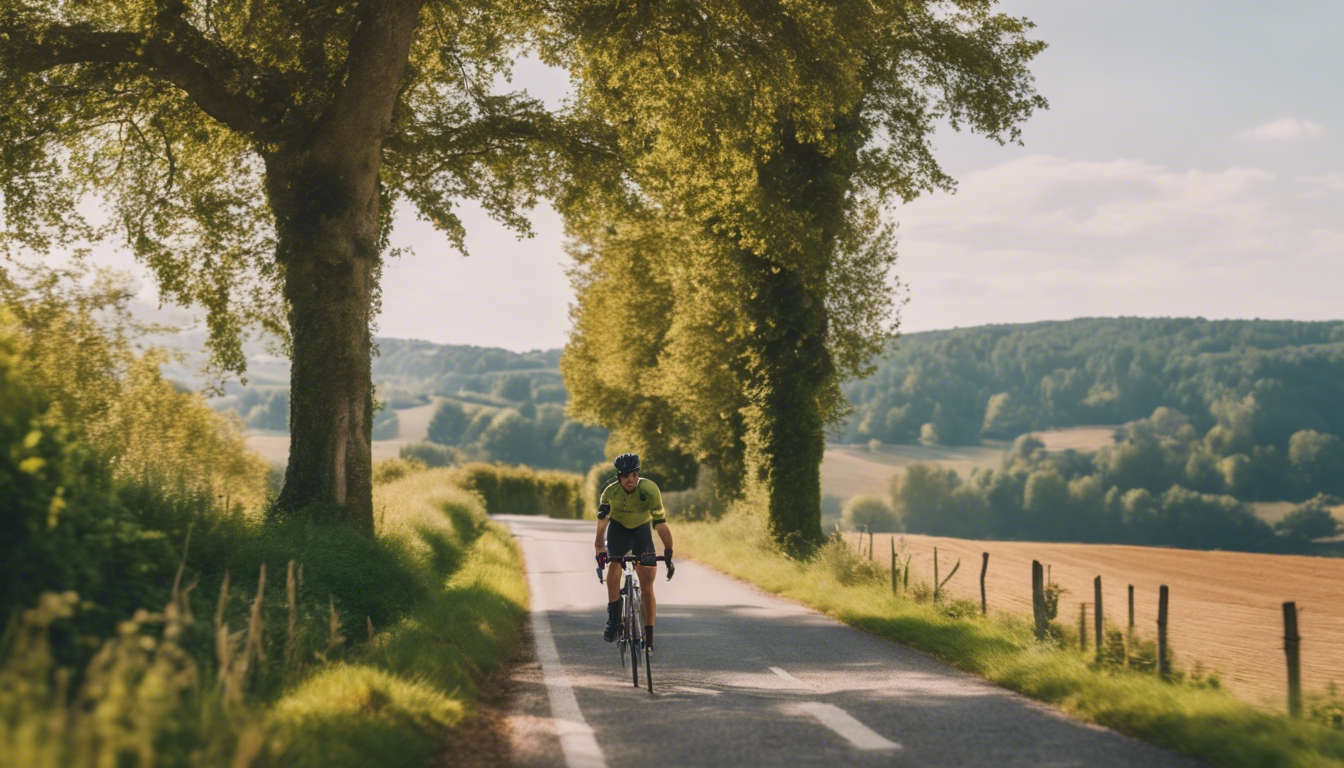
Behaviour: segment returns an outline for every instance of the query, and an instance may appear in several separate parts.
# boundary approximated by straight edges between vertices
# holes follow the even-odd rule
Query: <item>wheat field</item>
[[[1155,639],[1159,586],[1169,586],[1169,641],[1177,668],[1189,671],[1197,662],[1218,675],[1224,687],[1250,702],[1286,710],[1287,676],[1283,637],[1283,602],[1297,602],[1302,682],[1306,695],[1323,694],[1332,682],[1344,685],[1344,559],[1110,545],[978,541],[904,534],[874,535],[875,559],[888,564],[893,539],[897,550],[911,556],[911,579],[933,580],[933,548],[938,549],[939,573],[944,579],[960,559],[960,568],[944,588],[950,597],[980,600],[979,580],[983,551],[990,554],[986,580],[988,610],[1031,616],[1031,562],[1036,558],[1049,568],[1050,577],[1066,590],[1060,600],[1059,622],[1077,628],[1081,602],[1088,603],[1088,629],[1092,631],[1093,578],[1102,576],[1104,616],[1108,627],[1124,629],[1128,621],[1128,584],[1135,587],[1135,632],[1142,638]]]

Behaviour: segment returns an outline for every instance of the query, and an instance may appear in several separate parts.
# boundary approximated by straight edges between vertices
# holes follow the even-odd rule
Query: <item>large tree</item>
[[[613,338],[626,338],[628,327],[653,325],[661,335],[647,370],[589,390],[607,402],[575,396],[574,409],[608,426],[639,423],[611,402],[626,402],[653,413],[655,400],[673,413],[668,429],[685,433],[712,420],[728,431],[750,484],[762,492],[776,539],[804,543],[820,538],[820,466],[826,426],[845,411],[837,384],[862,372],[894,327],[895,306],[886,274],[894,260],[894,239],[879,215],[884,204],[953,185],[934,157],[930,138],[939,122],[979,132],[999,141],[1017,140],[1021,122],[1046,102],[1035,93],[1027,64],[1045,46],[1026,37],[1031,23],[996,12],[987,0],[835,0],[667,0],[655,3],[586,0],[565,5],[551,55],[576,73],[577,103],[618,135],[631,192],[582,196],[565,210],[581,244],[579,284],[586,301],[620,302],[612,289],[636,279],[622,272],[640,238],[663,249],[645,255],[674,302],[671,320],[656,324],[634,301],[620,304],[626,312],[598,317],[580,305],[569,370],[598,375]],[[714,446],[693,435],[671,441],[701,458],[714,456]],[[634,397],[612,397],[610,389],[627,389]],[[675,369],[672,382],[651,373]],[[640,234],[653,228],[660,240]]]
[[[520,231],[528,226],[521,212],[549,175],[547,153],[537,148],[554,128],[538,103],[521,95],[492,92],[534,18],[517,4],[497,0],[279,0],[261,3],[250,0],[91,0],[75,3],[0,0],[0,175],[6,251],[73,249],[95,238],[116,234],[156,276],[162,297],[205,308],[213,360],[222,371],[244,371],[241,341],[248,327],[263,326],[285,337],[292,353],[290,456],[280,508],[328,507],[368,532],[373,531],[370,446],[373,406],[370,376],[371,323],[378,306],[378,283],[393,202],[405,198],[461,247],[464,234],[453,203],[469,197]],[[92,198],[103,199],[110,214],[102,221],[81,215]]]

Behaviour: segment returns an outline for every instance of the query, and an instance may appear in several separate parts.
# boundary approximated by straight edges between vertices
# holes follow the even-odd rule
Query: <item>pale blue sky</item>
[[[910,287],[902,328],[909,332],[985,324],[1114,315],[1338,319],[1344,316],[1344,105],[1337,83],[1344,74],[1344,54],[1336,39],[1344,26],[1344,3],[1186,0],[1176,3],[1151,0],[1006,0],[1000,8],[1036,21],[1036,35],[1051,45],[1034,66],[1038,88],[1052,104],[1023,127],[1024,146],[1003,147],[978,137],[941,132],[936,141],[941,162],[960,182],[956,195],[937,194],[892,211],[901,233],[898,278]],[[563,346],[569,329],[569,289],[560,220],[548,207],[535,212],[536,238],[520,241],[469,205],[464,207],[471,257],[455,255],[441,236],[403,210],[397,217],[392,243],[415,251],[386,267],[379,335],[525,350]],[[529,63],[520,68],[514,83],[553,101],[564,92],[564,75]]]

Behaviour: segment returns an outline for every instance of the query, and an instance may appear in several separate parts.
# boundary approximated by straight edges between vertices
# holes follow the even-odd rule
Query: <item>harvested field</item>
[[[826,448],[821,469],[822,494],[838,497],[843,501],[854,495],[867,494],[886,496],[889,492],[891,477],[910,464],[924,463],[953,469],[966,478],[977,468],[998,468],[1011,441],[985,440],[979,445],[957,446],[938,446],[883,444],[871,451],[866,445],[830,444]],[[1085,452],[1092,452],[1113,443],[1114,426],[1080,426],[1032,433],[1045,444],[1046,451],[1057,452],[1071,449]],[[402,436],[407,436],[404,426]]]
[[[979,600],[979,576],[983,551],[991,554],[985,583],[989,610],[1031,616],[1031,561],[1036,558],[1049,567],[1051,578],[1066,590],[1060,601],[1059,622],[1076,628],[1080,602],[1088,602],[1090,628],[1095,576],[1102,576],[1106,625],[1123,629],[1127,622],[1127,585],[1135,585],[1135,628],[1140,637],[1155,639],[1159,586],[1169,586],[1169,639],[1177,668],[1188,671],[1198,662],[1219,676],[1224,687],[1250,702],[1286,710],[1286,664],[1283,649],[1282,603],[1295,600],[1299,610],[1302,683],[1307,696],[1324,693],[1331,682],[1344,684],[1344,602],[1340,599],[1344,576],[1344,559],[1108,545],[976,541],[917,535],[895,534],[896,550],[912,555],[911,578],[932,582],[933,548],[938,547],[940,572],[944,578],[959,558],[962,566],[946,587],[949,597]],[[889,563],[892,533],[874,536],[877,560]]]

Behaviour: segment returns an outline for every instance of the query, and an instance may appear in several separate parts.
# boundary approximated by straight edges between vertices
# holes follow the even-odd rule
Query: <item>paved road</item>
[[[597,581],[592,554],[593,523],[502,516],[521,542],[532,593],[532,631],[539,661],[519,672],[511,717],[515,756],[519,764],[541,768],[592,768],[626,766],[819,766],[1189,768],[1198,764],[1101,728],[1087,725],[940,663],[923,654],[851,628],[801,606],[776,598],[710,569],[682,560],[671,583],[660,572],[653,694],[633,687],[613,645],[599,637],[605,617],[605,591]]]

